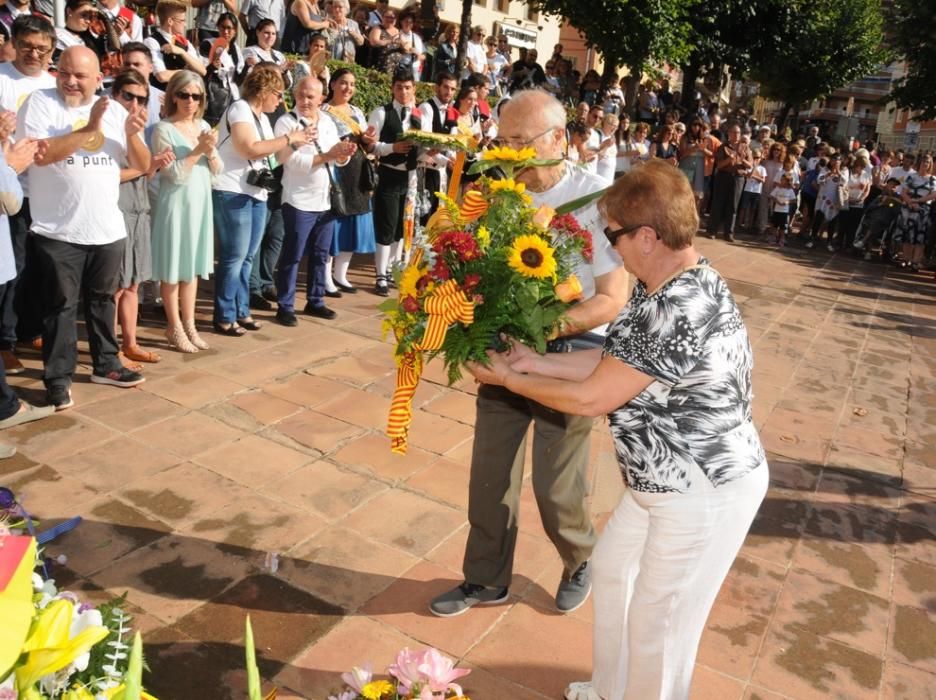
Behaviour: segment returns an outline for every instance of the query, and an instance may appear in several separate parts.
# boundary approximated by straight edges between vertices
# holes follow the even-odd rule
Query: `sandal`
[[[123,348],[122,353],[128,359],[136,362],[151,363],[157,363],[161,361],[161,356],[154,352],[145,350],[138,345]]]
[[[246,334],[245,329],[241,327],[236,323],[231,323],[226,326],[216,322],[213,325],[214,331],[219,334],[234,337],[240,337]]]
[[[248,331],[259,331],[262,327],[262,323],[255,320],[251,317],[246,317],[242,319],[238,319],[237,323],[242,329],[246,329]]]
[[[118,358],[124,368],[132,372],[138,373],[143,371],[144,368],[142,364],[133,360],[125,355],[123,351],[118,351]]]

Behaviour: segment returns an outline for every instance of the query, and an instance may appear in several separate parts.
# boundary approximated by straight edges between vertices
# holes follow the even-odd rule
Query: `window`
[[[496,0],[495,9],[499,12],[506,14],[509,12],[509,0]]]
[[[537,22],[539,18],[539,13],[535,10],[534,10],[532,6],[528,5],[527,8],[527,20],[533,22]]]

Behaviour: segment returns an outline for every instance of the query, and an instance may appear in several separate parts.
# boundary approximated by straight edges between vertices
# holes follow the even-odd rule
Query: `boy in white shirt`
[[[788,229],[791,209],[796,200],[796,193],[793,189],[792,177],[785,172],[781,177],[779,185],[772,190],[769,196],[771,207],[771,224],[776,228],[775,243],[781,247],[785,245],[785,239]]]
[[[767,177],[767,170],[761,163],[761,158],[758,151],[753,157],[753,165],[746,178],[739,205],[739,220],[738,225],[743,229],[748,229],[752,226],[762,192],[763,184]]]

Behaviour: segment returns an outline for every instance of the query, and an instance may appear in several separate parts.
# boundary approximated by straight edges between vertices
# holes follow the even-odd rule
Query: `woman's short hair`
[[[279,69],[273,66],[257,65],[247,76],[240,91],[242,98],[249,102],[261,96],[266,91],[282,93],[285,89],[283,77]]]
[[[610,126],[616,129],[620,121],[616,115],[609,113],[604,116],[602,120],[602,127]]]
[[[649,134],[651,130],[650,124],[646,122],[640,121],[642,122],[638,122],[634,128],[635,133],[641,131]]]
[[[123,68],[115,77],[112,86],[112,94],[116,94],[129,85],[135,85],[144,88],[148,98],[150,91],[149,84],[146,78],[134,68]]]
[[[641,226],[652,228],[659,236],[663,244],[673,250],[681,250],[690,246],[699,226],[696,198],[686,175],[664,160],[652,159],[640,168],[632,169],[617,179],[599,201],[598,206],[605,218],[614,220],[621,228],[637,230]]]
[[[184,69],[178,71],[172,76],[166,88],[165,99],[165,116],[169,117],[173,115],[178,111],[175,96],[177,93],[192,85],[196,85],[201,96],[199,103],[199,107],[195,115],[196,119],[201,119],[204,114],[206,107],[206,101],[205,86],[201,77],[192,71]]]
[[[329,0],[326,4],[326,6],[339,6],[345,9],[347,14],[350,14],[350,4],[348,0]]]

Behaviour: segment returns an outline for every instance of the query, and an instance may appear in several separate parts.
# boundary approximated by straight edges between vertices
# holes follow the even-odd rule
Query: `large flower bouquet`
[[[395,354],[398,366],[397,389],[392,402],[388,430],[394,452],[405,453],[412,400],[425,357],[442,356],[451,384],[460,378],[463,364],[469,361],[488,362],[486,351],[496,345],[502,332],[542,352],[569,305],[580,297],[581,287],[573,272],[582,260],[591,261],[592,238],[571,215],[559,215],[549,207],[534,207],[530,196],[514,177],[521,169],[549,163],[537,160],[534,149],[495,148],[484,152],[470,171],[483,173],[497,167],[505,177],[498,180],[483,175],[460,203],[440,193],[440,207],[427,224],[425,234],[416,239],[409,264],[396,274],[399,297],[383,303],[384,331],[393,333],[396,339]]]
[[[454,681],[468,674],[470,670],[456,668],[451,660],[433,648],[417,651],[405,648],[397,654],[396,661],[387,668],[390,679],[374,679],[371,663],[352,668],[351,672],[341,674],[347,688],[337,694],[329,696],[329,700],[446,700],[450,698],[469,700],[462,692],[462,688]]]

